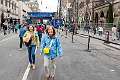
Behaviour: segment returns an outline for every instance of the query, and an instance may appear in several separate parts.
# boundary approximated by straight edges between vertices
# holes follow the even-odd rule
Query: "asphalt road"
[[[91,52],[88,52],[86,51],[87,47],[87,38],[79,37],[78,36],[74,37],[74,43],[71,43],[71,36],[70,36],[67,38],[65,38],[64,36],[61,38],[63,49],[64,54],[62,59],[57,59],[56,64],[57,64],[57,68],[56,73],[55,80],[120,80],[120,54],[119,50],[114,49],[106,46],[102,44],[102,42],[97,40],[91,39],[91,41],[90,48]],[[27,54],[25,47],[24,47],[22,51],[18,51],[19,47],[18,45],[19,39],[16,34],[11,36],[6,38],[0,41],[0,80],[22,80],[23,76],[28,65]],[[36,62],[36,70],[30,70],[28,76],[27,80],[43,80],[43,60],[42,55],[41,57],[37,57]]]
[[[91,42],[91,48],[90,46],[91,52],[88,52],[86,51],[87,47],[87,39],[85,38],[79,37],[75,37],[74,43],[71,43],[71,37],[66,38],[64,37],[61,38],[62,42],[64,55],[62,59],[57,59],[56,65],[57,63],[57,68],[56,73],[55,80],[120,80],[120,56],[119,51],[111,48],[104,45],[103,45],[101,41],[94,40],[94,38]],[[42,79],[43,75],[43,61],[42,57],[38,59],[37,65],[37,69],[35,70],[31,70],[30,72],[27,80],[44,80]]]
[[[27,55],[25,48],[24,47],[23,51],[20,51],[18,50],[19,48],[18,44],[19,40],[17,36],[19,35],[16,34],[12,34],[7,37],[4,37],[6,38],[0,40],[0,80],[21,80],[25,71],[26,68],[28,64],[27,57],[26,59]]]

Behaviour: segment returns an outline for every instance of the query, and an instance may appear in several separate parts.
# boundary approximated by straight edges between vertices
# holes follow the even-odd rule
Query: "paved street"
[[[90,32],[90,35],[104,40],[106,39],[106,37],[105,33],[101,36],[100,37],[98,33],[94,35],[94,33],[92,32]],[[120,43],[120,40],[115,39],[117,40],[112,40],[112,33],[110,33],[109,38],[109,40],[116,43]],[[78,30],[78,31],[80,34],[84,34],[88,35],[88,32],[86,32],[82,30]]]
[[[63,50],[63,54],[62,58],[57,58],[56,60],[57,70],[56,68],[55,80],[120,80],[120,40],[112,40],[111,32],[118,33],[120,32],[120,0],[0,0],[0,29],[7,30],[7,35],[3,35],[3,30],[0,31],[0,80],[44,80],[44,66],[43,55],[36,55],[36,70],[31,69],[28,59],[28,54],[25,44],[21,51],[19,48],[19,39],[18,34],[12,33],[8,33],[9,31],[14,29],[19,31],[20,39],[22,43],[22,36],[26,37],[25,42],[29,41],[28,45],[33,44],[37,45],[37,40],[36,35],[41,35],[41,31],[47,33],[50,38],[54,38],[54,33],[56,33],[53,28],[52,31],[51,24],[56,30],[58,35],[60,36]],[[51,51],[46,48],[44,53],[49,54],[58,50],[53,50],[57,43],[59,46],[59,42],[55,42],[51,40],[49,45],[49,38],[47,42],[46,38],[44,42],[46,47],[50,47]],[[111,43],[105,43],[101,40],[97,40],[100,39],[106,40],[106,32],[101,36],[98,35],[98,31],[106,31],[106,30],[110,31],[109,42]],[[77,30],[79,26],[78,34],[72,35],[73,29]],[[91,28],[89,33],[90,37],[88,37],[88,33],[83,31],[88,29]],[[93,30],[91,30],[96,28],[97,32],[96,36],[93,34]],[[90,51],[88,51],[88,39],[90,39],[90,46],[89,44]],[[68,33],[66,34],[65,30],[69,29]],[[59,30],[60,27],[63,31]],[[33,52],[34,47],[34,45],[32,50]],[[31,56],[29,54],[29,59]],[[25,34],[26,29],[27,33]],[[34,68],[34,65],[31,66]],[[31,52],[28,53],[31,54]],[[34,64],[34,59],[33,62]]]
[[[18,46],[18,38],[17,36],[19,35],[12,35],[11,33],[11,36],[9,35],[10,36],[1,40],[0,41],[0,80],[21,80],[23,76],[23,74],[25,71],[27,65],[28,65],[26,57],[27,57],[26,51],[25,49],[22,51],[17,50],[19,49]]]
[[[71,43],[71,37],[69,34],[69,37],[65,38],[63,35],[61,39],[62,41],[63,51],[64,53],[63,58],[59,60],[57,60],[57,68],[56,73],[55,80],[119,80],[120,78],[120,55],[118,50],[108,47],[102,44],[102,42],[97,40],[92,39],[91,41],[91,45],[90,46],[91,52],[88,52],[86,51],[87,47],[87,38],[85,38],[77,36],[74,37],[74,43]],[[0,48],[1,54],[0,59],[0,80],[22,80],[23,76],[28,65],[27,55],[25,47],[24,48],[22,51],[19,51],[18,45],[19,39],[18,40],[18,35],[15,34],[0,41]],[[37,57],[36,62],[37,60],[36,66],[37,64],[36,70],[30,70],[28,76],[27,80],[43,80],[43,60],[42,55],[41,57]]]

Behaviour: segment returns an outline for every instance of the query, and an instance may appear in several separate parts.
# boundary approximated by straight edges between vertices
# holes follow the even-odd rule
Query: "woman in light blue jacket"
[[[55,36],[56,34],[55,30],[52,26],[48,26],[46,32],[47,36],[46,34],[42,39],[41,46],[41,53],[45,54],[44,55],[44,66],[46,77],[49,78],[51,77],[54,78],[56,66],[55,64],[55,60],[57,57],[61,57],[62,55],[62,49],[61,44],[59,38]],[[50,65],[51,67],[52,68],[49,67]]]

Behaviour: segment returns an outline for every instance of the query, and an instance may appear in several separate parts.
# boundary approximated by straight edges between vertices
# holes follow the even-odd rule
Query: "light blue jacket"
[[[46,56],[48,56],[49,59],[54,59],[54,58],[62,56],[62,49],[60,39],[57,37],[52,38],[52,39],[47,35],[46,35],[42,38],[41,45],[41,53],[42,53]],[[51,39],[52,41],[53,39],[52,44],[50,48],[50,52],[49,55],[46,55],[43,53],[43,49],[47,47],[49,47],[49,46],[51,42]]]

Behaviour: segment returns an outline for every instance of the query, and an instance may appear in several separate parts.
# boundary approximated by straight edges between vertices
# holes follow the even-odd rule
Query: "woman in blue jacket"
[[[62,49],[61,44],[59,38],[55,36],[56,34],[55,30],[52,26],[48,26],[46,30],[46,34],[48,35],[46,35],[42,38],[41,47],[41,53],[45,54],[44,55],[44,66],[46,77],[49,78],[51,77],[54,78],[56,66],[55,64],[55,60],[57,57],[61,57],[62,55]],[[51,65],[51,69],[50,67]]]

